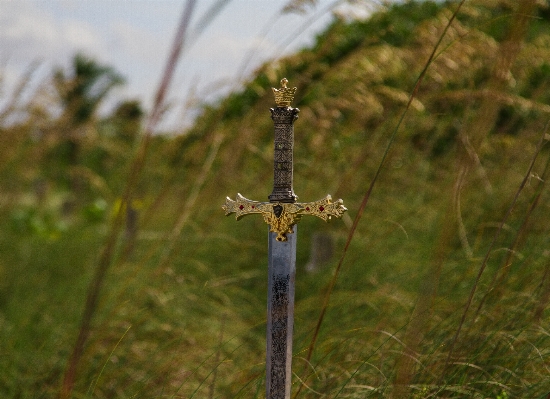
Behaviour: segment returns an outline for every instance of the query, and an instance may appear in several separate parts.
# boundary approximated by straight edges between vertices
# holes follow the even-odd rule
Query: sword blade
[[[294,316],[294,305],[296,262],[296,248],[297,228],[294,224],[294,233],[287,235],[287,241],[276,241],[277,233],[269,232],[268,245],[269,260],[268,269],[268,298],[266,376],[266,399],[290,399],[291,381],[292,344]]]

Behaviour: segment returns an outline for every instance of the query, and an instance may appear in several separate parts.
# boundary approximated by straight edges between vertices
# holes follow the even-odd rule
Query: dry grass
[[[171,138],[146,134],[139,150],[128,152],[123,141],[105,135],[96,119],[87,124],[78,167],[61,165],[47,156],[57,145],[54,120],[33,110],[22,125],[2,127],[0,173],[0,351],[0,391],[4,397],[56,397],[61,391],[63,397],[222,398],[255,398],[263,396],[266,277],[265,226],[261,220],[225,221],[220,207],[225,196],[238,191],[252,198],[263,198],[270,190],[272,152],[269,90],[284,74],[299,90],[300,119],[296,122],[295,189],[303,201],[330,193],[345,200],[351,218],[328,226],[311,219],[300,222],[293,391],[298,398],[406,397],[411,398],[546,398],[550,389],[548,304],[550,299],[548,208],[547,85],[544,73],[550,54],[548,29],[539,20],[547,11],[528,2],[494,4],[474,1],[447,5],[409,3],[376,15],[368,22],[335,23],[313,48],[281,61],[278,67],[264,66],[243,90],[208,108],[187,135]],[[329,231],[339,251],[329,266],[312,273],[305,272],[311,236],[317,231]],[[64,214],[62,205],[71,194],[57,179],[71,173],[82,176],[78,209]],[[139,223],[126,235],[128,210],[136,211]],[[35,136],[37,125],[46,132],[39,147]],[[101,154],[106,170],[92,162]],[[27,109],[39,110],[43,96]]]

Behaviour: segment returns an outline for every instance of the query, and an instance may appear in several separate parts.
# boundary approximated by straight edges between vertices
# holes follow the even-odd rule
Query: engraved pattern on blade
[[[288,316],[289,296],[288,298],[290,275],[279,275],[273,274],[271,313],[272,326],[271,331],[271,385],[269,388],[270,394],[269,399],[285,399],[287,356]]]
[[[281,202],[292,203],[296,201],[297,197],[294,193],[292,185],[293,175],[293,150],[294,138],[293,123],[298,117],[299,109],[287,107],[270,108],[272,118],[274,122],[274,182],[273,191],[269,196],[270,202]]]
[[[297,234],[291,234],[285,242],[277,241],[277,234],[270,232],[268,238],[268,251],[269,255],[268,272],[268,297],[266,347],[267,352],[266,361],[266,399],[290,399],[292,376],[291,372],[292,364],[292,342],[294,318],[294,304],[296,269],[296,254]],[[280,204],[281,208],[294,204]]]

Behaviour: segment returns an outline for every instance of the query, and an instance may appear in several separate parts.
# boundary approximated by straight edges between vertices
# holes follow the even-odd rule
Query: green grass
[[[503,102],[477,94],[495,81],[489,72],[498,54],[497,32],[510,30],[515,19],[501,18],[499,9],[467,2],[445,36],[442,31],[456,4],[393,7],[388,13],[362,23],[336,22],[313,47],[283,61],[280,68],[299,90],[300,117],[296,123],[295,188],[302,202],[322,198],[328,193],[344,199],[349,215],[328,225],[318,220],[303,218],[298,239],[293,391],[300,398],[546,398],[550,390],[550,289],[548,164],[550,155],[545,140],[539,153],[537,146],[548,119],[546,82],[537,75],[550,55],[549,32],[537,24],[520,39],[523,47],[510,67],[516,83],[496,88]],[[264,396],[267,262],[266,227],[260,217],[224,218],[221,207],[227,194],[263,200],[270,191],[272,148],[269,85],[276,85],[281,73],[267,65],[245,90],[207,108],[189,133],[175,138],[152,137],[145,165],[132,187],[140,223],[135,237],[108,236],[121,200],[132,153],[127,141],[101,135],[95,120],[89,122],[100,138],[82,142],[79,166],[57,163],[48,154],[60,144],[54,133],[39,146],[30,139],[34,121],[30,115],[27,125],[2,129],[3,137],[22,137],[1,148],[0,179],[0,396],[10,398],[57,398],[81,323],[86,297],[106,244],[115,244],[77,370],[72,398],[260,398]],[[336,250],[330,262],[315,273],[306,272],[312,236],[318,231],[331,232]],[[339,270],[338,266],[354,219],[387,149],[387,155]],[[443,42],[402,122],[408,96],[440,36]],[[360,33],[376,31],[381,22],[399,24],[405,12],[412,24],[363,40]],[[478,160],[465,150],[463,137],[467,135]],[[69,196],[71,178],[76,173],[81,178]],[[48,187],[42,199],[36,186],[43,180]],[[328,293],[330,301],[320,325],[319,319]],[[479,130],[489,120],[493,122],[487,132]],[[75,203],[72,210],[63,209],[69,199]],[[318,324],[318,338],[308,359]],[[338,269],[333,291],[328,290]],[[468,170],[462,181],[459,170]],[[499,103],[495,114],[489,106]]]

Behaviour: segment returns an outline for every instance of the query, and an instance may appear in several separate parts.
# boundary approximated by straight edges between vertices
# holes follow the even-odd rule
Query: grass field
[[[343,199],[349,211],[343,219],[326,224],[314,218],[302,219],[298,241],[293,390],[297,398],[508,398],[545,399],[550,396],[550,255],[548,171],[550,36],[548,5],[533,1],[511,2],[468,1],[460,3],[409,2],[391,7],[365,21],[335,21],[313,46],[274,65],[263,66],[243,90],[205,108],[193,128],[179,136],[132,136],[143,122],[136,103],[105,117],[75,118],[75,107],[82,105],[67,94],[60,119],[49,115],[42,96],[29,103],[25,121],[15,124],[0,123],[0,397],[12,398],[264,398],[267,263],[266,226],[260,217],[224,218],[221,204],[238,192],[261,201],[271,192],[272,156],[271,88],[285,75],[298,88],[294,188],[301,201],[312,201],[328,195]],[[335,248],[329,261],[312,272],[306,270],[315,234],[329,236]]]

